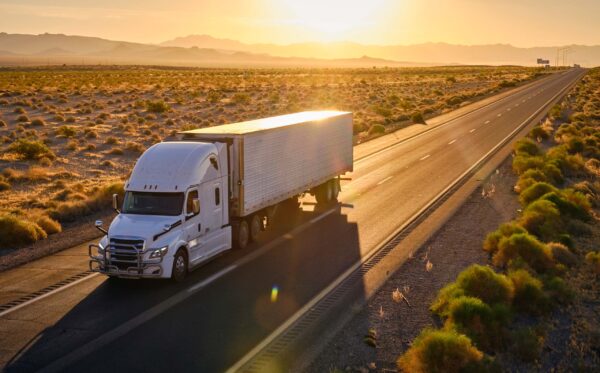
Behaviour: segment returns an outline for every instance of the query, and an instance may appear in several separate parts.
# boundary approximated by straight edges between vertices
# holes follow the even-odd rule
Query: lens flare
[[[273,303],[277,302],[279,290],[278,286],[274,285],[271,290],[271,302]]]

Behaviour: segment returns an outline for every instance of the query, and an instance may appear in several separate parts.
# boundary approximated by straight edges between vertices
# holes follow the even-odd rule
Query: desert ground
[[[107,209],[112,193],[119,192],[138,156],[148,147],[158,142],[175,138],[178,131],[307,110],[337,109],[354,112],[354,142],[358,143],[413,123],[424,123],[426,119],[546,74],[543,69],[510,66],[502,67],[373,68],[369,69],[183,69],[152,67],[59,67],[0,69],[0,248],[5,254],[61,231],[63,224],[76,224],[79,218]]]

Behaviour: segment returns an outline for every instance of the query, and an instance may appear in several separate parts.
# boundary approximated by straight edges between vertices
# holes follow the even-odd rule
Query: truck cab
[[[159,143],[148,149],[137,162],[129,179],[125,184],[125,193],[121,211],[106,231],[101,227],[102,223],[97,221],[97,226],[106,233],[97,245],[90,245],[90,269],[115,277],[148,278],[172,278],[182,280],[190,268],[198,265],[231,247],[231,226],[229,221],[227,192],[228,170],[226,144],[218,143],[176,141]]]

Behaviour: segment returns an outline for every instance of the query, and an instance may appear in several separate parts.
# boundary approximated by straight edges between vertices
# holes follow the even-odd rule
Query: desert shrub
[[[380,124],[373,124],[369,129],[368,134],[371,135],[376,134],[380,134],[385,133],[385,126],[384,126]]]
[[[589,264],[591,264],[593,269],[596,274],[600,274],[600,251],[591,251],[586,254],[585,259]]]
[[[584,148],[584,144],[583,140],[579,137],[570,137],[567,141],[566,143],[568,152],[572,154],[579,153],[583,152]]]
[[[544,338],[540,336],[531,328],[523,328],[525,329],[520,329],[513,333],[512,338],[512,352],[521,360],[527,362],[533,362],[539,358],[542,349]]]
[[[127,142],[125,146],[125,149],[131,152],[137,153],[141,153],[144,151],[144,147],[142,144],[135,142]]]
[[[450,301],[448,308],[448,317],[445,322],[445,329],[453,329],[460,333],[467,335],[480,349],[487,350],[500,345],[503,338],[504,332],[503,328],[510,320],[510,313],[507,305],[497,304],[492,307],[476,297],[461,296]]]
[[[498,249],[498,245],[503,238],[511,236],[516,233],[528,233],[525,229],[515,222],[511,220],[511,222],[501,224],[497,230],[490,233],[485,238],[483,246],[484,250],[492,255],[495,254]]]
[[[509,278],[513,284],[514,290],[513,307],[517,310],[527,312],[533,314],[540,314],[547,311],[549,301],[543,289],[543,285],[541,281],[530,274],[527,270],[519,269],[508,273]]]
[[[11,214],[0,215],[0,247],[5,248],[11,248],[33,243],[38,240],[46,238],[47,236],[46,232],[36,224]]]
[[[43,119],[37,118],[35,119],[33,119],[30,124],[33,126],[45,126],[46,124]]]
[[[459,274],[456,281],[448,285],[441,289],[436,300],[431,307],[432,311],[442,316],[446,316],[448,311],[448,306],[451,300],[463,296],[475,297],[490,305],[499,303],[509,305],[513,295],[513,290],[511,282],[504,275],[496,273],[490,268],[486,266],[472,265]]]
[[[548,247],[533,236],[525,233],[516,233],[509,237],[501,240],[498,246],[498,250],[492,259],[494,264],[503,267],[509,265],[518,266],[522,261],[537,272],[543,273],[554,268],[554,264],[551,251]]]
[[[116,147],[118,148],[114,148],[107,152],[107,154],[112,155],[123,155],[124,153],[124,151],[120,148]]]
[[[552,163],[548,163],[548,162],[543,166],[542,170],[548,179],[547,181],[548,181],[555,185],[559,185],[563,183],[564,181],[563,175],[559,167]]]
[[[541,199],[533,202],[525,208],[522,215],[519,219],[519,223],[529,232],[535,235],[545,241],[549,241],[551,240],[564,231],[563,223],[558,209],[555,204],[550,201]]]
[[[544,140],[549,138],[550,137],[548,132],[541,126],[536,126],[529,132],[529,136],[534,139],[542,139]]]
[[[249,95],[245,93],[237,93],[233,95],[231,101],[232,102],[236,104],[245,104],[249,103],[251,99]]]
[[[552,276],[543,276],[542,278],[543,286],[548,296],[551,301],[560,304],[565,304],[571,302],[574,296],[574,293],[562,278],[556,276],[550,275]]]
[[[24,115],[19,115],[16,119],[17,122],[22,122],[20,123],[29,122],[29,120],[28,116],[23,114]]]
[[[70,126],[66,126],[64,125],[57,128],[56,133],[57,135],[61,135],[68,138],[70,137],[74,137],[75,136],[77,132],[75,128]]]
[[[512,167],[515,172],[520,175],[529,169],[542,168],[544,164],[544,159],[540,156],[532,156],[521,154],[517,154],[514,158],[512,163]]]
[[[0,179],[0,192],[10,190],[11,188],[11,184],[6,181],[2,179]]]
[[[451,330],[438,330],[426,329],[415,339],[410,349],[397,360],[397,364],[400,369],[405,372],[424,373],[447,373],[460,372],[469,369],[476,371],[478,366],[482,363],[483,353],[472,345],[471,341],[465,336]]]
[[[73,200],[73,196],[69,196],[70,201],[60,203],[54,208],[50,210],[50,216],[55,219],[61,222],[66,222],[75,221],[78,217],[88,215],[94,212],[109,208],[112,203],[112,194],[119,194],[122,198],[124,193],[123,184],[121,183],[113,183],[98,189],[95,193],[83,200]]]
[[[412,114],[411,119],[412,123],[417,124],[425,124],[425,121],[421,112],[416,112]]]
[[[567,216],[581,220],[586,221],[590,219],[590,214],[591,206],[584,194],[574,191],[571,189],[566,189],[559,192],[552,192],[542,196],[542,199],[552,202],[558,209],[562,216]]]
[[[522,174],[519,178],[514,188],[517,193],[520,193],[529,187],[537,182],[547,182],[547,177],[541,170],[537,169],[529,169]]]
[[[537,144],[528,138],[524,138],[517,141],[514,145],[513,149],[517,155],[525,155],[536,156],[541,154],[541,151]]]
[[[540,198],[546,194],[551,192],[555,193],[559,192],[557,188],[545,182],[537,182],[520,192],[519,199],[522,206],[527,206],[532,202]],[[527,172],[532,171],[531,169]]]
[[[0,128],[8,127],[7,126],[7,125],[5,121],[4,120],[0,120]]]
[[[22,107],[18,107],[14,109],[14,113],[19,114],[24,114],[26,113],[25,109],[22,108]]]
[[[170,108],[170,106],[162,100],[157,100],[159,101],[147,101],[145,105],[147,110],[150,112],[157,113],[162,113],[168,111]]]
[[[25,159],[30,160],[38,159],[42,157],[47,157],[51,159],[55,159],[55,154],[43,143],[39,141],[29,140],[23,139],[19,139],[14,142],[8,147],[8,151],[18,154],[21,158]]]
[[[565,244],[557,242],[546,243],[552,254],[553,259],[558,262],[569,267],[576,265],[578,261],[577,258],[569,249]]]
[[[62,231],[61,225],[55,220],[45,215],[38,215],[33,218],[33,221],[47,233],[48,235],[58,233]]]

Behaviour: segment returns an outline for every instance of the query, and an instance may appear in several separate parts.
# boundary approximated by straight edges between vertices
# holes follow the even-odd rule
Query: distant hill
[[[347,42],[319,43],[299,43],[286,45],[270,44],[245,44],[235,40],[215,38],[207,35],[191,35],[167,41],[159,44],[165,46],[192,47],[222,49],[234,49],[248,52],[269,54],[274,56],[291,57],[343,59],[366,55],[389,60],[416,61],[423,61],[434,64],[447,64],[452,62],[463,64],[504,64],[535,65],[537,58],[549,59],[554,65],[557,47],[544,47],[522,48],[516,47],[506,44],[480,45],[468,46],[443,43],[428,43],[412,45],[393,45],[387,46],[369,45]],[[595,66],[600,65],[600,46],[570,45],[573,53],[569,55],[568,63],[579,63],[585,66]]]
[[[418,62],[403,62],[369,57],[334,59],[285,56],[276,56],[237,49],[242,43],[229,40],[213,39],[218,41],[211,45],[211,37],[204,38],[205,45],[198,47],[165,46],[109,40],[100,38],[47,33],[38,35],[0,33],[0,65],[92,64],[131,64],[189,66],[209,66],[238,67],[247,66],[270,67],[298,67],[302,66],[319,67],[361,67],[384,66],[395,67],[432,65]]]
[[[470,64],[498,65],[502,64],[535,65],[537,58],[549,59],[554,65],[556,47],[520,48],[505,44],[466,46],[441,43],[428,43],[415,45],[379,46],[346,42],[324,43],[301,43],[285,45],[269,44],[246,44],[235,40],[215,38],[207,35],[192,35],[171,40],[157,45],[108,40],[101,38],[48,33],[37,35],[0,33],[0,65],[91,64],[132,64],[186,66],[224,66],[295,67],[303,66],[318,67],[392,67]],[[590,66],[600,65],[600,46],[585,46],[573,45],[567,62]]]

